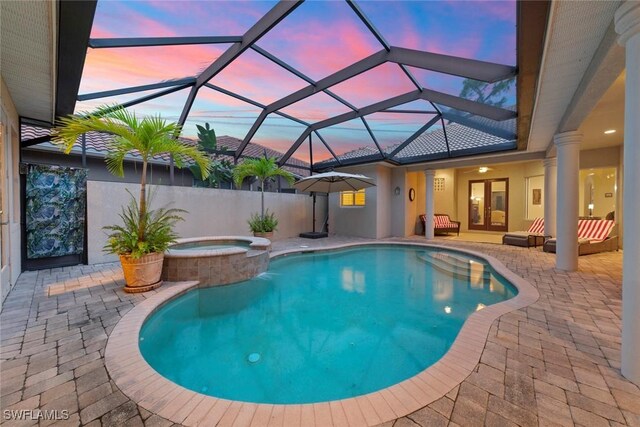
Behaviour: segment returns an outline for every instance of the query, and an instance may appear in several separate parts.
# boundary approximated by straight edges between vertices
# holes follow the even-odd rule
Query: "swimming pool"
[[[496,274],[486,261],[459,253],[416,246],[375,245],[340,250],[289,255],[273,259],[267,273],[253,279],[229,286],[194,289],[162,306],[146,319],[140,332],[140,351],[148,363],[158,372],[172,381],[196,392],[226,399],[260,403],[306,403],[348,398],[379,390],[416,375],[438,361],[451,346],[467,317],[487,306],[512,298],[517,292],[513,286]]]

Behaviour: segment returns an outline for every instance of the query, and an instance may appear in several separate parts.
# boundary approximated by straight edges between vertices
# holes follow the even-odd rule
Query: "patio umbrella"
[[[372,179],[363,175],[357,174],[352,174],[336,172],[327,172],[325,173],[313,175],[302,179],[293,185],[297,190],[304,192],[311,192],[315,193],[319,192],[327,193],[343,191],[357,191],[364,188],[375,186]],[[315,194],[314,195],[313,222],[313,232],[301,233],[300,237],[312,238],[327,237],[327,232],[315,232]]]

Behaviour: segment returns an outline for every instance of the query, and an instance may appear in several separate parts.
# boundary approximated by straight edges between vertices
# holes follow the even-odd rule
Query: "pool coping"
[[[165,257],[170,258],[194,258],[206,256],[215,256],[241,254],[251,251],[260,251],[267,250],[271,245],[270,239],[250,236],[204,236],[202,237],[185,238],[177,239],[165,252]],[[243,248],[239,247],[235,248],[203,249],[194,249],[187,252],[171,249],[172,246],[181,244],[202,242],[204,241],[218,241],[223,242],[240,241],[249,243],[249,248]]]
[[[139,333],[146,318],[167,302],[198,286],[198,281],[170,283],[157,293],[136,306],[119,321],[109,336],[105,352],[105,363],[110,376],[123,393],[143,408],[175,423],[186,425],[249,425],[322,426],[344,425],[355,426],[373,426],[405,416],[441,398],[471,374],[480,360],[492,323],[502,315],[528,306],[539,300],[538,290],[524,279],[514,273],[496,258],[474,251],[429,243],[385,241],[338,244],[319,248],[293,248],[272,253],[271,258],[297,253],[328,251],[358,246],[391,245],[416,246],[443,249],[484,259],[501,275],[519,290],[514,298],[488,306],[468,317],[451,347],[440,360],[418,374],[385,389],[352,398],[309,404],[261,404],[216,398],[187,389],[167,379],[154,370],[142,356],[138,343]]]

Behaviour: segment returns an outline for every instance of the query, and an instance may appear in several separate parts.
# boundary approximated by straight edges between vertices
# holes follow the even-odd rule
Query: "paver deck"
[[[580,257],[580,270],[573,274],[553,269],[554,255],[531,249],[437,239],[438,243],[482,252],[497,258],[513,271],[537,287],[541,298],[531,306],[504,315],[493,323],[479,363],[467,378],[444,397],[406,417],[385,424],[394,426],[469,425],[612,425],[640,426],[640,389],[620,375],[621,253],[606,253]],[[54,425],[172,425],[168,421],[138,406],[119,390],[105,369],[104,352],[108,336],[123,315],[157,291],[141,294],[127,294],[122,291],[123,280],[119,264],[89,265],[24,273],[6,299],[0,317],[0,360],[2,425],[52,424],[45,420],[24,421],[4,420],[5,409],[68,410],[69,418]],[[313,247],[364,240],[335,237],[316,240],[290,239],[274,243],[274,250],[305,246]],[[236,420],[283,422],[290,414],[249,412],[238,408]],[[304,416],[315,419],[317,425],[326,425],[333,411],[322,411],[320,407]],[[200,401],[183,402],[177,410],[191,413]]]

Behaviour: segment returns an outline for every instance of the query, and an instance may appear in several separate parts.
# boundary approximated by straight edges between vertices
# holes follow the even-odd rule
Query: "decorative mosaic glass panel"
[[[26,182],[26,214],[27,258],[32,259],[63,256],[83,253],[84,247],[85,214],[86,204],[86,186],[87,172],[83,169],[79,169],[42,165],[29,165]]]

